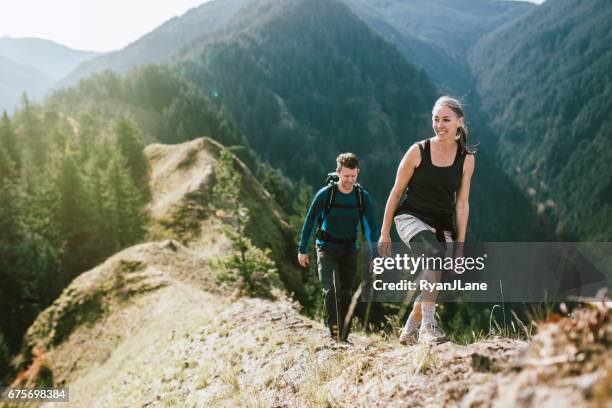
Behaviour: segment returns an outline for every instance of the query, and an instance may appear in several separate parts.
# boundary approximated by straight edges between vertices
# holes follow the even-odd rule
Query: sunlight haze
[[[34,37],[53,41],[71,48],[103,52],[120,49],[151,31],[166,21],[206,2],[208,0],[184,0],[162,1],[130,0],[126,1],[114,0],[99,1],[57,0],[52,2],[37,0],[22,0],[6,6],[0,16],[0,37],[8,36],[14,38]]]
[[[41,0],[22,0],[18,2],[13,2],[0,13],[0,37],[6,36],[16,38],[32,37],[50,40],[75,49],[103,52],[121,49],[146,34],[173,17],[182,15],[190,9],[210,0],[175,0],[171,1],[121,0],[91,0],[87,1],[71,0],[57,0],[52,2]],[[540,4],[545,0],[530,0],[531,2]]]

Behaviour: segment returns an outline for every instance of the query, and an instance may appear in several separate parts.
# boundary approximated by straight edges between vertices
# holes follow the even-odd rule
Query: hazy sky
[[[209,0],[16,0],[4,5],[3,9],[0,13],[0,37],[7,36],[16,38],[25,37],[36,37],[50,40],[77,49],[99,51],[108,51],[122,48],[149,32],[174,16],[181,15],[190,9]],[[528,0],[539,4],[545,0]]]
[[[0,37],[7,36],[16,38],[33,37],[48,39],[75,49],[99,51],[108,51],[122,48],[160,25],[174,16],[181,15],[190,9],[204,3],[209,0],[15,0],[3,5],[0,15]]]

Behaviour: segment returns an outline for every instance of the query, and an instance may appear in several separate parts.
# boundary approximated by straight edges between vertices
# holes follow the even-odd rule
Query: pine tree
[[[93,163],[90,177],[88,179],[88,184],[87,189],[91,198],[91,211],[93,215],[92,226],[95,233],[95,244],[92,249],[92,257],[95,263],[99,263],[119,248],[119,246],[113,234],[113,229],[109,222],[111,215],[109,207],[105,202],[106,196],[106,189],[105,178],[106,168],[98,157]]]
[[[83,163],[87,161],[91,154],[95,140],[95,139],[99,132],[98,125],[98,118],[92,114],[86,113],[81,115],[79,119],[80,127],[78,134],[78,141],[80,160]]]
[[[0,313],[3,317],[0,321],[0,331],[7,335],[6,342],[11,352],[16,352],[24,332],[42,308],[46,307],[59,294],[59,265],[55,252],[46,240],[30,230],[30,226],[26,219],[26,208],[16,179],[14,166],[4,148],[0,146],[0,283]]]
[[[248,209],[240,203],[241,176],[234,168],[234,155],[227,149],[222,149],[215,170],[215,183],[213,192],[218,208],[224,211],[222,217],[226,223],[225,232],[232,244],[233,253],[218,262],[220,270],[217,276],[217,281],[235,283],[242,293],[251,296],[272,297],[271,288],[279,278],[274,263],[270,258],[270,251],[269,247],[263,250],[255,246],[246,235],[246,230],[249,220]]]
[[[115,250],[119,250],[137,242],[143,238],[145,231],[144,226],[146,220],[142,211],[143,202],[139,191],[130,177],[128,168],[123,157],[116,157],[110,161],[107,173],[105,199],[104,201],[106,206],[105,213],[109,214],[109,219]]]
[[[23,136],[31,158],[31,164],[38,169],[44,168],[47,156],[47,145],[36,107],[31,104],[26,93],[22,94],[22,103],[23,107],[21,112],[21,116],[23,121],[24,131]]]
[[[324,306],[322,297],[320,295],[322,291],[322,286],[317,276],[316,263],[311,262],[304,275],[304,291],[306,294],[305,298],[302,302],[304,313],[310,316],[318,318],[324,316]],[[307,184],[302,180],[296,185],[292,207],[292,214],[289,218],[289,222],[291,226],[296,243],[300,240],[301,229],[308,211],[313,195],[313,190],[311,186]]]
[[[295,197],[292,203],[291,214],[292,214],[289,218],[290,224],[294,233],[294,237],[298,242],[300,238],[301,228],[310,205],[313,195],[313,188],[302,180],[296,185],[294,196]]]
[[[289,181],[285,179],[280,171],[269,166],[264,165],[261,171],[261,175],[260,179],[263,186],[267,191],[271,193],[277,203],[287,212],[291,210],[291,203],[290,194],[291,194]]]
[[[134,185],[139,186],[144,196],[148,198],[150,195],[148,188],[148,163],[144,154],[144,145],[141,134],[135,123],[129,120],[124,117],[120,117],[115,128],[116,137],[116,141],[119,151],[126,161]]]
[[[70,280],[90,266],[90,261],[87,256],[86,248],[90,247],[93,237],[93,233],[91,229],[92,215],[90,211],[90,202],[81,172],[77,166],[73,154],[66,153],[62,159],[57,177],[55,181],[55,190],[58,195],[58,199],[53,210],[53,224],[58,233],[59,240],[65,246],[62,258],[63,267],[66,278]]]
[[[0,240],[8,242],[15,241],[18,237],[17,230],[20,220],[17,205],[17,184],[15,180],[16,171],[13,163],[4,147],[0,145],[0,229],[1,233]]]
[[[0,145],[4,147],[10,158],[11,158],[15,165],[17,171],[20,167],[20,158],[16,135],[6,111],[4,111],[2,117],[0,125]]]

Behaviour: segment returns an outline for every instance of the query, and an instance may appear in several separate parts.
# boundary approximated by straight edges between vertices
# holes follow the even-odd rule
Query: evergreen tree
[[[23,136],[31,158],[30,163],[38,169],[40,169],[44,167],[46,161],[48,149],[47,148],[44,132],[42,128],[40,119],[38,117],[38,109],[30,103],[29,98],[25,92],[22,97],[22,108],[21,113],[24,129]]]
[[[245,233],[249,220],[248,209],[240,203],[241,176],[234,168],[234,156],[228,149],[222,149],[215,170],[215,183],[213,190],[218,208],[224,211],[223,218],[226,222],[225,232],[232,243],[233,252],[217,263],[221,271],[216,275],[219,282],[228,282],[237,284],[238,289],[244,294],[251,296],[272,297],[271,290],[273,284],[278,281],[278,275],[274,263],[270,258],[270,252],[269,247],[263,250],[255,246]]]
[[[0,222],[1,240],[9,242],[17,239],[18,235],[17,231],[20,220],[18,211],[17,186],[15,179],[16,171],[13,163],[4,147],[0,145]]]
[[[19,153],[16,135],[6,111],[4,111],[2,117],[0,125],[0,145],[4,147],[9,156],[13,161],[17,170],[20,168],[20,155]]]
[[[304,276],[304,283],[306,296],[302,304],[304,308],[304,313],[310,316],[320,318],[324,315],[324,307],[322,295],[322,286],[318,278],[316,263],[311,262]],[[296,185],[292,207],[292,214],[289,218],[289,222],[293,231],[295,242],[299,242],[301,233],[301,229],[305,219],[311,202],[314,196],[312,187],[302,180]]]
[[[88,113],[85,113],[80,116],[79,120],[80,128],[78,134],[78,150],[80,155],[80,159],[82,163],[86,162],[89,158],[91,154],[96,137],[99,132],[98,125],[98,118],[92,114]]]
[[[86,249],[91,245],[93,236],[92,226],[92,215],[90,211],[90,202],[82,175],[72,154],[65,154],[62,159],[57,177],[55,181],[55,190],[57,194],[57,201],[53,210],[53,224],[58,233],[58,237],[63,246],[62,263],[66,278],[70,280],[89,266],[91,262],[88,258]]]
[[[144,237],[145,229],[145,219],[142,209],[143,202],[139,191],[130,176],[129,169],[125,161],[122,157],[115,157],[110,163],[107,172],[105,198],[104,202],[106,207],[104,211],[110,217],[108,220],[114,243],[114,250],[118,250],[139,241]]]
[[[92,226],[95,233],[95,243],[91,251],[93,262],[98,263],[104,260],[104,258],[118,249],[118,241],[113,235],[113,228],[109,221],[112,217],[110,210],[110,205],[105,204],[107,186],[105,185],[106,168],[98,158],[93,164],[91,174],[88,180],[88,184],[87,188],[91,199],[91,211],[93,215]]]
[[[274,169],[267,165],[262,165],[259,178],[261,183],[266,190],[271,193],[275,200],[281,207],[284,211],[289,212],[291,211],[291,193],[290,182],[282,174],[279,170]]]
[[[29,230],[29,226],[26,220],[25,208],[15,174],[14,166],[4,148],[0,146],[0,280],[0,312],[3,317],[0,321],[0,331],[7,334],[6,343],[12,352],[17,351],[23,333],[43,307],[49,304],[59,293],[58,271],[59,266],[55,252],[46,240]]]
[[[148,163],[144,154],[144,145],[141,134],[136,124],[124,117],[120,117],[115,128],[116,137],[116,141],[119,151],[126,161],[134,185],[138,186],[141,190],[145,197],[149,198],[148,183]]]
[[[20,230],[18,241],[12,241],[0,240],[0,279],[2,283],[0,287],[0,309],[3,317],[0,321],[0,330],[4,332],[7,337],[8,346],[12,352],[18,351],[25,331],[31,324],[39,313],[46,307],[59,295],[62,285],[61,277],[59,273],[60,267],[59,261],[54,250],[48,242],[39,236]]]

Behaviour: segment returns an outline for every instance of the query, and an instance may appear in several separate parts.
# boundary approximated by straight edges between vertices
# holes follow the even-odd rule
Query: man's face
[[[344,167],[341,167],[337,172],[339,179],[339,183],[341,184],[343,189],[351,189],[357,181],[357,177],[359,173],[359,168],[352,169]]]

